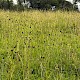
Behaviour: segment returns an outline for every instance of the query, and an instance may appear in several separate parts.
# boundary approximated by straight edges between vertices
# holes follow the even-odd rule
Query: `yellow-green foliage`
[[[0,11],[0,79],[3,80],[80,80],[80,13],[76,12],[67,12],[57,11],[55,12],[47,11],[42,12],[44,11],[31,10],[33,11],[16,12],[4,11]]]

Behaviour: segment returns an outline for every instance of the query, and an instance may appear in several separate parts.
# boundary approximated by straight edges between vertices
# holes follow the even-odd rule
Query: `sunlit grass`
[[[0,11],[0,79],[3,80],[80,80],[80,13],[76,12],[66,12],[58,11],[54,12],[50,11],[44,11],[31,10],[33,11],[18,12]]]

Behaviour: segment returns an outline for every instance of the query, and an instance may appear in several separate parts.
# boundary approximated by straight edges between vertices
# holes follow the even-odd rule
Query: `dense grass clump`
[[[3,80],[80,80],[80,14],[76,12],[66,12],[58,11],[54,12],[44,11],[45,12],[39,11],[32,11],[18,12],[0,11],[0,79]]]

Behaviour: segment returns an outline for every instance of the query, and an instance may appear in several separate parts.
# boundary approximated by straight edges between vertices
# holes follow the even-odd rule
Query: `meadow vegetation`
[[[80,80],[80,13],[72,11],[69,12],[65,11],[64,12],[60,11],[54,11],[56,12],[48,11],[39,11],[35,10],[29,11],[20,12],[14,11],[16,12],[10,11],[2,11],[1,9],[0,14],[0,80]]]

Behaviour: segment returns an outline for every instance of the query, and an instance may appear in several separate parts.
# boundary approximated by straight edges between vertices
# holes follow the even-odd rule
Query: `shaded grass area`
[[[80,80],[80,38],[80,14],[76,12],[65,12],[59,11],[53,12],[43,11],[45,12],[39,11],[33,11],[17,12],[1,11],[0,14],[0,76],[1,80]]]

